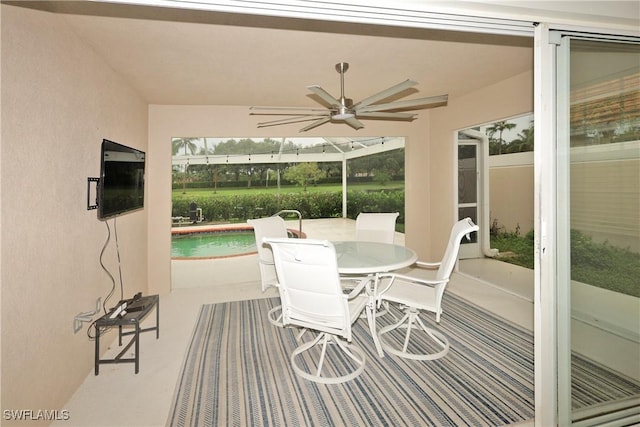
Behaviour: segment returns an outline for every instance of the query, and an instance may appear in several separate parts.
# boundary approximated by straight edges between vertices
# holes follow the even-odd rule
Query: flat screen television
[[[98,218],[102,220],[121,214],[143,208],[144,200],[145,152],[105,139],[103,139],[101,149],[101,171],[97,191]]]

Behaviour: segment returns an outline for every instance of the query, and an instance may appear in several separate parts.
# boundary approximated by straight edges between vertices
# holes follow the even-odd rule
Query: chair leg
[[[269,311],[267,315],[268,321],[272,324],[277,327],[284,327],[282,320],[282,306],[276,306]],[[297,341],[300,341],[305,332],[306,332],[306,328],[301,328],[297,336]]]
[[[300,330],[296,338],[297,341],[301,341],[302,338],[304,334],[307,330],[306,328],[300,328]]]
[[[387,301],[383,301],[381,304],[382,309],[377,309],[374,311],[375,315],[375,317],[378,317],[389,314],[391,316],[395,319],[397,320],[397,316],[391,311],[389,309],[389,305]],[[363,317],[363,315],[360,316]]]
[[[345,382],[356,378],[364,370],[366,359],[364,352],[361,349],[342,341],[339,337],[325,333],[320,333],[315,339],[301,345],[292,352],[291,359],[292,366],[295,372],[302,377],[311,381],[326,384],[336,384]],[[335,377],[326,377],[322,375],[322,369],[325,361],[327,346],[335,343],[348,357],[355,361],[356,365],[355,369],[347,374]],[[315,374],[310,373],[302,369],[296,362],[296,357],[301,354],[309,350],[318,344],[322,345],[320,358],[319,358]]]
[[[275,326],[280,327],[284,326],[283,325],[282,320],[282,309],[281,305],[274,307],[270,310],[269,311],[267,315],[268,319],[269,322]]]
[[[438,331],[425,325],[423,321],[419,318],[419,310],[412,308],[406,308],[404,316],[396,323],[382,328],[378,333],[377,338],[382,349],[397,356],[409,359],[418,360],[434,360],[443,357],[448,353],[450,346],[449,342],[445,335]],[[419,354],[411,353],[407,351],[412,331],[414,327],[423,331],[436,343],[440,350],[434,353],[424,354]],[[403,345],[402,349],[395,348],[383,340],[383,335],[395,329],[406,329]]]
[[[375,298],[370,297],[367,306],[365,310],[367,319],[369,326],[370,332],[376,348],[379,357],[384,357],[384,354],[377,332],[375,302]]]

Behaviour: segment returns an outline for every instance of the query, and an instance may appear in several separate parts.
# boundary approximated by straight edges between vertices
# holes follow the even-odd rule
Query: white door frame
[[[612,41],[624,40],[627,36],[637,40],[640,35],[638,31],[615,31],[599,28],[571,27],[567,25],[552,25],[543,23],[536,26],[534,44],[534,124],[535,130],[534,171],[535,289],[534,304],[535,426],[571,425],[570,388],[569,370],[570,364],[570,311],[567,289],[557,285],[568,280],[569,246],[567,233],[558,231],[567,228],[566,215],[559,215],[560,210],[566,212],[568,202],[559,189],[566,189],[568,181],[567,158],[567,144],[559,143],[559,139],[568,134],[566,119],[568,110],[567,63],[568,48],[561,40],[562,36],[574,33],[583,37],[591,33],[594,38]]]
[[[490,248],[490,210],[489,165],[489,138],[483,133],[473,129],[466,129],[456,132],[457,137],[461,132],[476,141],[475,145],[477,146],[476,157],[477,165],[477,199],[476,203],[477,211],[477,222],[479,226],[476,243],[468,243],[461,246],[460,251],[460,258],[478,258],[484,256],[493,257],[497,255],[497,250]],[[456,204],[456,216],[460,207],[457,192],[455,196]],[[458,187],[458,173],[455,174],[456,184],[456,192]],[[456,138],[456,148],[460,145],[460,139]],[[456,171],[458,167],[457,155],[458,150],[456,149]]]

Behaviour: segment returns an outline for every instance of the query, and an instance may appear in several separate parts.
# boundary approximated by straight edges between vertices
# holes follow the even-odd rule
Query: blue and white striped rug
[[[278,299],[263,299],[207,305],[202,307],[178,382],[167,426],[361,426],[463,426],[499,426],[530,419],[534,417],[533,374],[533,338],[530,332],[485,311],[452,294],[445,297],[444,314],[438,328],[449,337],[451,349],[448,355],[436,361],[421,362],[401,359],[390,354],[381,359],[377,356],[365,319],[359,319],[354,328],[354,344],[364,349],[367,355],[365,371],[356,379],[339,385],[321,385],[299,378],[290,367],[290,354],[297,345],[295,329],[274,327],[266,320],[269,309],[279,303]],[[574,357],[574,367],[578,366],[580,374],[574,388],[574,407],[593,404],[598,400],[640,393],[639,385],[583,359]],[[339,359],[336,369],[346,361]],[[378,320],[380,326],[386,323],[383,318]]]

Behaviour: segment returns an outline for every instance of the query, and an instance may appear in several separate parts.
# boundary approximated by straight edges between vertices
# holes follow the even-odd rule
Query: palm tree
[[[181,149],[184,148],[184,155],[187,156],[188,155],[187,150],[193,155],[196,151],[197,147],[194,141],[198,141],[200,138],[172,138],[172,154],[174,155],[178,154]],[[186,185],[188,166],[188,162],[184,167],[183,174],[183,194],[187,193],[186,192]]]
[[[502,137],[505,130],[510,130],[516,127],[516,124],[505,121],[498,121],[491,126],[487,128],[488,137],[492,138],[497,132],[499,135],[497,139],[498,145],[498,155],[502,154],[502,146],[505,142]]]
[[[180,150],[184,148],[184,156],[188,155],[187,150],[193,155],[196,151],[197,147],[194,141],[198,141],[200,138],[172,138],[172,154],[177,155]]]
[[[534,147],[534,130],[533,123],[531,123],[528,128],[522,130],[517,136],[517,138],[512,141],[507,148],[508,152],[520,152],[533,151]]]

